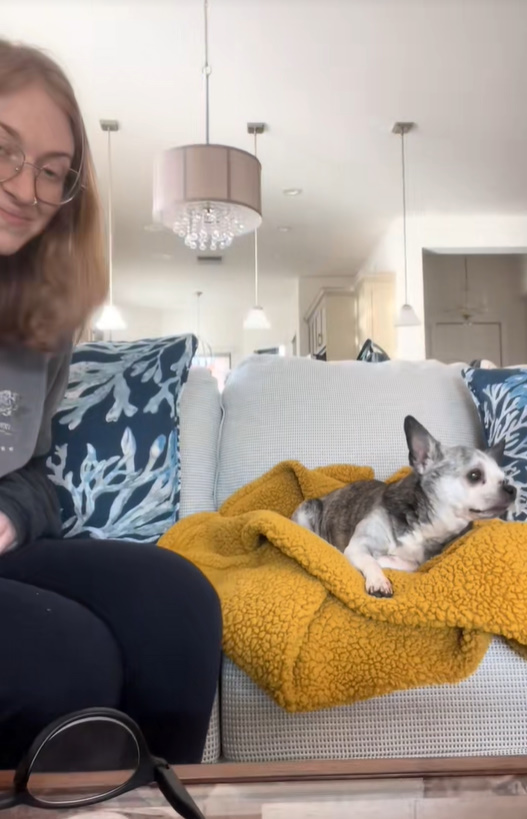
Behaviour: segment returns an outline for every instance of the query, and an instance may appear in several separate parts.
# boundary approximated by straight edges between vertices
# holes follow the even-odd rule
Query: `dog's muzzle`
[[[501,486],[501,490],[505,495],[507,499],[511,502],[516,499],[517,492],[516,487],[510,483],[504,481]]]

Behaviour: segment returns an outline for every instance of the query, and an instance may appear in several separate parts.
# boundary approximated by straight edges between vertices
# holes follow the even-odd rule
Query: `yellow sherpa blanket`
[[[414,574],[387,570],[395,591],[392,599],[379,599],[366,595],[363,578],[334,547],[288,520],[301,500],[322,496],[352,481],[373,478],[372,469],[338,465],[309,471],[297,462],[284,462],[236,493],[217,512],[197,514],[179,522],[161,539],[161,546],[179,553],[197,565],[215,586],[223,605],[225,653],[287,711],[307,711],[336,706],[416,686],[457,682],[474,672],[483,657],[493,634],[505,637],[527,659],[527,525],[494,521],[479,525]]]

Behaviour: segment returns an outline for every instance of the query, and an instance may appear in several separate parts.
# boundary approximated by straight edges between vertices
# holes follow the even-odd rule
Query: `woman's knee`
[[[44,590],[7,580],[0,580],[0,630],[5,648],[0,679],[0,767],[11,767],[17,763],[40,731],[55,719],[73,711],[95,706],[119,707],[123,684],[122,662],[117,643],[104,623],[76,603]]]
[[[221,606],[217,593],[205,576],[195,565],[181,556],[163,548],[118,542],[83,545],[78,553],[85,553],[87,561],[100,559],[100,566],[104,566],[103,576],[97,589],[91,593],[95,602],[98,596],[106,597],[104,610],[109,596],[114,597],[114,589],[119,586],[119,604],[112,603],[112,620],[125,619],[129,627],[133,620],[140,631],[142,625],[148,625],[150,632],[160,622],[164,629],[186,622],[207,631],[211,638],[221,642]]]
[[[161,558],[164,563],[163,583],[157,592],[162,598],[166,616],[166,621],[178,626],[173,632],[178,632],[183,639],[183,633],[190,636],[194,654],[199,655],[205,653],[219,656],[222,636],[222,616],[220,600],[213,586],[197,567],[179,555],[159,549],[159,553],[165,556]],[[186,627],[182,628],[184,622]]]
[[[33,685],[27,699],[33,699],[33,707],[41,712],[52,711],[55,716],[89,707],[119,707],[123,684],[123,664],[119,648],[107,626],[90,612],[73,603],[77,610],[74,622],[60,628],[60,643],[57,648],[40,667],[38,693]]]
[[[107,626],[81,605],[50,592],[3,580],[1,584],[4,605],[8,603],[12,616],[7,640],[10,650],[2,662],[2,673],[0,677],[0,715],[18,712],[51,719],[71,711],[90,706],[118,706],[123,683],[122,661],[118,646]]]
[[[194,603],[213,621],[221,622],[221,605],[215,589],[203,573],[192,563],[181,556],[163,549],[158,549],[159,554],[164,554],[165,567],[164,577],[167,591],[177,591],[179,599],[185,599]]]

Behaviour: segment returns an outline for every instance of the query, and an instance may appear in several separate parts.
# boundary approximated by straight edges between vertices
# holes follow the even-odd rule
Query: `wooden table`
[[[321,761],[270,763],[232,763],[176,767],[177,772],[208,819],[521,819],[527,818],[527,757],[479,757],[478,758]],[[44,819],[74,817],[78,819],[88,814],[90,819],[119,819],[172,819],[176,816],[155,786],[134,792],[103,804],[74,811],[47,811]],[[43,776],[39,785],[70,790],[94,785],[95,781],[110,786],[116,782],[116,774]],[[34,819],[35,813],[18,807],[15,819]],[[10,774],[1,773],[0,786],[6,788],[11,781]],[[8,819],[11,812],[7,811],[3,816]]]

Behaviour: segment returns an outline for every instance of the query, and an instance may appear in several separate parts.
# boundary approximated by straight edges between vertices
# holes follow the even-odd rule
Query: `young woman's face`
[[[56,191],[60,185],[60,180],[68,174],[74,154],[74,142],[68,118],[43,88],[38,85],[32,85],[7,95],[0,95],[0,181],[0,203],[0,257],[14,254],[33,238],[42,233],[58,209]],[[24,160],[28,163],[19,173],[14,173]],[[51,200],[52,204],[41,202],[41,198]],[[44,169],[39,174],[37,183],[36,176],[40,168]]]

